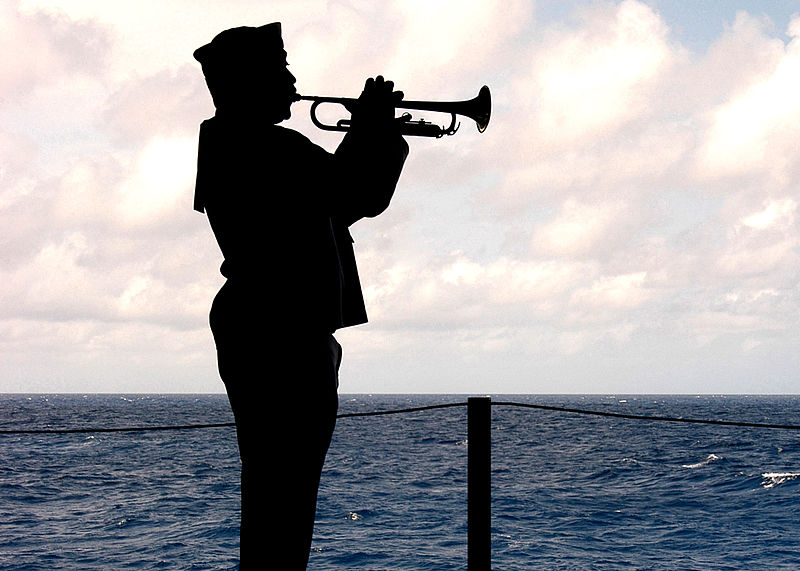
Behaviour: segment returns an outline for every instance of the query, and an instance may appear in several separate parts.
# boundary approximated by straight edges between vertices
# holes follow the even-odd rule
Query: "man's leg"
[[[249,366],[240,352],[220,352],[220,368],[237,424],[237,434],[242,462],[242,517],[240,541],[240,569],[305,569],[310,551],[319,481],[325,457],[333,432],[338,401],[336,392],[338,363],[341,355],[337,343],[315,339],[305,344],[302,352],[281,342],[274,344],[259,360],[260,370],[264,370],[266,362],[276,374],[267,379],[253,371],[252,353]]]

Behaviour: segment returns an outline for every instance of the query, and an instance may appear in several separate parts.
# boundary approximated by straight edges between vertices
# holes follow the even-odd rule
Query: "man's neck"
[[[266,123],[275,125],[285,119],[265,109],[260,109],[256,110],[245,108],[218,108],[214,116],[225,121],[252,123],[256,123],[261,124]]]

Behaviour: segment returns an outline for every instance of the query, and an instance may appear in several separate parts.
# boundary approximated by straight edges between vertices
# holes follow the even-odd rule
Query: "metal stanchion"
[[[491,569],[491,397],[470,397],[468,401],[468,571],[486,571]]]

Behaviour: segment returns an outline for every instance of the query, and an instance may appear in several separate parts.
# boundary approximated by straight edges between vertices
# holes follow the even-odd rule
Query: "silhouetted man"
[[[352,113],[352,128],[332,155],[302,135],[276,124],[290,117],[290,105],[296,100],[295,77],[288,71],[279,22],[259,27],[242,27],[225,30],[193,54],[201,65],[216,108],[215,116],[201,123],[194,209],[206,213],[225,260],[220,270],[227,280],[212,303],[210,322],[217,349],[219,370],[235,417],[242,468],[242,510],[240,544],[240,569],[305,569],[309,555],[320,474],[333,431],[338,404],[337,388],[341,348],[331,334],[339,328],[363,323],[367,320],[348,227],[361,218],[375,216],[387,209],[409,150],[394,118],[394,103],[403,96],[381,77],[369,79]]]

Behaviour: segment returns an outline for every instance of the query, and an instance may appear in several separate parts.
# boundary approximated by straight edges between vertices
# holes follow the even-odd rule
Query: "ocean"
[[[492,568],[496,570],[574,569],[800,569],[800,431],[619,419],[496,405],[492,409]],[[237,568],[238,524],[238,460],[234,429],[225,427],[177,431],[80,434],[0,434],[0,570],[233,570]],[[467,565],[467,408],[455,407],[395,415],[339,419],[322,478],[310,570],[465,570]],[[0,395],[0,430],[224,423],[233,420],[224,395]],[[492,395],[492,399],[620,413],[785,424],[800,424],[800,396],[590,396]],[[467,401],[459,395],[341,395],[340,413],[382,410]],[[280,524],[281,512],[262,515]]]

